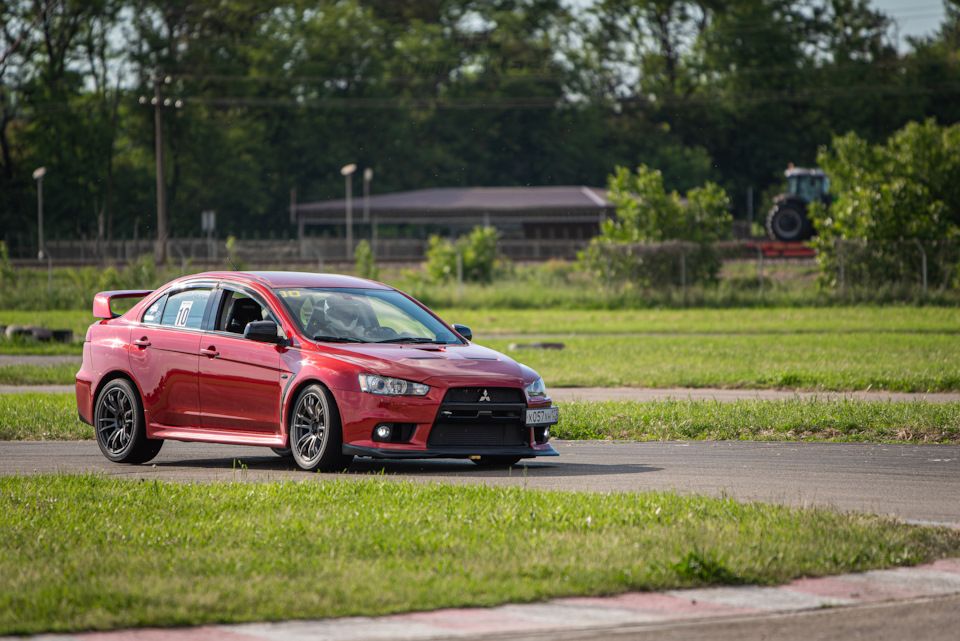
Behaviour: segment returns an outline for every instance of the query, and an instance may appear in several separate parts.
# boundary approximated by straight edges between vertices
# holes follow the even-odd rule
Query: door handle
[[[200,354],[213,358],[219,357],[219,353],[216,349],[214,345],[209,347],[200,349]]]
[[[147,347],[151,345],[148,337],[144,336],[139,339],[133,341],[133,345],[143,348]]]

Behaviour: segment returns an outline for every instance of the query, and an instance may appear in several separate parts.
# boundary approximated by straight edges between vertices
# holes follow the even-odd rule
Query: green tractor
[[[808,216],[808,204],[818,201],[828,206],[831,200],[829,193],[829,179],[823,170],[815,169],[796,168],[791,165],[785,172],[788,182],[787,192],[776,197],[774,204],[766,219],[766,229],[771,239],[790,242],[807,240],[816,233]]]

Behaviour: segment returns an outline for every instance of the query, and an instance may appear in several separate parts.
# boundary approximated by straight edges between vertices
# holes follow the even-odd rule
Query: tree
[[[671,283],[684,285],[690,283],[715,280],[721,265],[720,255],[713,246],[716,241],[731,237],[732,219],[729,210],[729,200],[724,190],[713,183],[689,190],[683,199],[676,191],[666,192],[660,172],[641,165],[634,174],[620,166],[608,180],[608,197],[616,206],[616,218],[605,221],[601,227],[601,235],[593,239],[588,249],[581,256],[581,261],[588,269],[601,273],[608,282],[631,282],[643,285]]]
[[[960,124],[944,127],[929,119],[923,123],[911,123],[894,134],[884,143],[872,145],[854,133],[835,138],[830,146],[819,151],[818,161],[830,176],[836,199],[829,209],[814,205],[810,212],[820,234],[816,242],[820,255],[822,274],[826,282],[833,282],[838,272],[839,255],[847,246],[859,252],[857,273],[852,275],[852,281],[885,282],[916,281],[924,253],[936,253],[940,258],[930,261],[930,279],[945,286],[959,276],[957,269],[960,234]]]

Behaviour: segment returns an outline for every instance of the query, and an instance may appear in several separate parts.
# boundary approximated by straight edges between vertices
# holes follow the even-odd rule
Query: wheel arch
[[[96,402],[100,395],[104,387],[115,380],[120,379],[126,379],[132,385],[138,396],[141,407],[141,411],[145,411],[143,399],[143,394],[138,384],[130,374],[122,370],[114,370],[103,375],[98,382],[93,394],[93,406],[96,407]]]
[[[284,396],[281,418],[281,428],[285,443],[289,446],[289,426],[297,399],[305,388],[315,384],[320,386],[327,392],[337,414],[338,420],[342,420],[337,398],[330,385],[318,377],[314,376],[310,376],[297,381],[289,387]]]

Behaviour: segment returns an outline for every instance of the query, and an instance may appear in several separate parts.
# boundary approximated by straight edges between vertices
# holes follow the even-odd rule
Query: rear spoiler
[[[106,319],[116,318],[119,314],[115,313],[111,308],[111,301],[115,299],[126,298],[142,298],[152,293],[155,290],[116,290],[97,293],[94,299],[93,306],[93,316],[97,318]]]

